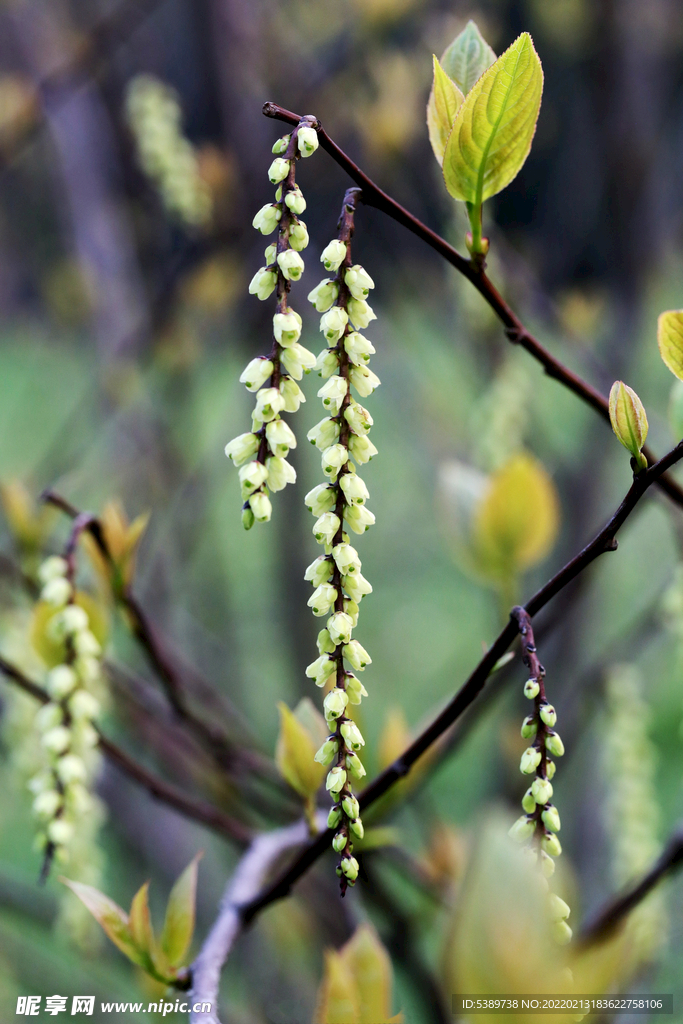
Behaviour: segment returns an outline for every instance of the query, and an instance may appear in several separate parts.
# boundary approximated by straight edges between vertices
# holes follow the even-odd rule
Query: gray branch
[[[259,835],[251,844],[239,862],[220,903],[218,916],[192,967],[191,1004],[209,1003],[212,1009],[208,1012],[192,1011],[190,1019],[191,1024],[219,1024],[218,1005],[221,970],[243,928],[242,910],[260,891],[270,871],[282,853],[307,841],[311,836],[306,822],[300,821],[293,825]],[[319,813],[316,826],[320,829],[326,827],[326,815]]]

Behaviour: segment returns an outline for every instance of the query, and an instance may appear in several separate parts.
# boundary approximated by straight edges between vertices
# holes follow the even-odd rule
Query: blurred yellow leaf
[[[434,54],[433,61],[434,69],[432,86],[427,107],[427,123],[430,142],[436,158],[441,167],[444,153],[447,140],[453,126],[457,112],[464,99],[463,93],[445,72]]]
[[[130,524],[121,501],[113,500],[105,505],[99,517],[105,540],[115,566],[118,579],[113,582],[128,586],[133,579],[137,549],[149,521],[150,513],[144,513],[138,516]],[[83,538],[84,546],[96,570],[108,585],[112,582],[110,565],[89,533],[84,533]]]
[[[391,1016],[393,974],[390,957],[373,928],[366,924],[358,927],[351,939],[338,951],[327,951],[325,955],[324,975],[318,994],[317,1008],[314,1017],[314,1024],[389,1024],[402,1021],[402,1014]]]
[[[472,532],[473,552],[477,566],[483,575],[499,583],[505,583],[544,558],[548,553],[556,539],[559,527],[559,502],[555,487],[541,463],[526,453],[514,457],[491,477],[488,488],[475,512]]]
[[[19,547],[29,554],[38,550],[43,544],[56,511],[44,503],[38,504],[22,482],[15,479],[0,484],[0,499],[8,526]]]
[[[129,914],[129,928],[131,936],[138,949],[152,961],[152,954],[154,943],[154,938],[149,910],[148,899],[149,882],[145,882],[133,897]]]
[[[409,745],[411,738],[410,730],[404,713],[401,707],[395,706],[388,709],[378,743],[378,754],[380,766],[383,770],[400,756]]]
[[[659,351],[662,359],[667,367],[678,379],[683,380],[683,310],[664,311],[658,318],[658,329],[657,334]]]
[[[308,799],[316,793],[326,774],[326,768],[313,759],[319,745],[309,731],[283,702],[279,702],[278,706],[280,714],[280,730],[276,747],[276,763],[282,775],[293,789],[303,797]]]
[[[167,905],[164,925],[160,941],[160,946],[172,966],[177,967],[181,965],[188,952],[191,943],[195,925],[195,912],[198,865],[203,853],[199,852],[193,859],[177,880],[170,894]]]
[[[40,601],[35,606],[31,622],[30,637],[32,645],[49,668],[64,663],[67,654],[65,642],[54,640],[49,627],[51,621],[58,611],[55,607]],[[75,594],[75,604],[84,609],[89,619],[89,627],[103,648],[106,644],[109,629],[108,616],[103,606],[88,594],[80,591]]]

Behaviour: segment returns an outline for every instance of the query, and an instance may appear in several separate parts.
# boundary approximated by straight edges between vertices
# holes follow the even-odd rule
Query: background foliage
[[[328,130],[380,184],[461,248],[467,220],[447,195],[429,145],[424,113],[436,55],[473,16],[498,54],[527,29],[544,63],[545,90],[535,143],[521,174],[487,208],[491,275],[553,352],[606,392],[618,376],[633,384],[647,407],[652,445],[662,453],[681,437],[683,417],[655,344],[660,309],[681,307],[682,23],[676,0],[490,0],[473,7],[458,0],[248,0],[164,0],[98,64],[98,75],[65,75],[36,94],[35,85],[63,63],[112,4],[21,0],[0,9],[0,310],[0,479],[5,486],[2,552],[16,563],[23,529],[25,560],[32,530],[55,549],[67,536],[64,521],[22,508],[16,480],[34,497],[50,484],[80,507],[98,511],[118,498],[131,518],[152,511],[138,557],[134,588],[177,652],[217,688],[229,729],[274,757],[281,700],[291,708],[312,691],[303,673],[316,641],[302,571],[317,553],[302,495],[318,481],[317,455],[305,445],[293,453],[301,484],[279,494],[271,527],[242,531],[236,477],[221,448],[245,426],[250,402],[237,380],[245,362],[267,349],[269,312],[245,294],[264,247],[250,220],[272,193],[265,174],[278,128],[259,113],[265,99],[320,117]],[[362,542],[374,593],[364,604],[361,641],[372,652],[371,693],[362,710],[372,776],[460,685],[505,614],[589,538],[629,485],[628,458],[602,422],[505,340],[481,298],[416,240],[375,211],[360,208],[354,253],[377,281],[374,367],[384,383],[373,398],[374,440],[381,453],[366,472],[378,525]],[[661,497],[650,495],[622,533],[619,547],[547,610],[537,632],[568,751],[556,781],[577,921],[644,864],[624,857],[624,835],[653,854],[682,812],[680,523]],[[432,986],[448,986],[455,892],[484,816],[518,813],[522,665],[516,659],[453,753],[420,773],[416,794],[389,822],[409,857],[389,846],[365,856],[368,879],[340,904],[326,863],[301,882],[294,899],[269,909],[242,941],[225,973],[226,1021],[308,1021],[316,1001],[325,948],[342,946],[369,915],[393,958],[395,1011],[412,1023],[437,1019]],[[19,993],[94,993],[114,1000],[152,991],[111,945],[99,946],[54,879],[41,890],[22,755],[32,705],[3,688],[3,741],[0,784],[0,1003],[8,1017]],[[162,807],[106,765],[99,787],[107,812],[98,885],[124,907],[147,877],[158,922],[171,884],[201,847],[197,936],[203,936],[237,854],[220,840]],[[119,620],[111,614],[110,658],[120,669],[106,726],[146,763],[259,827],[293,818],[300,801],[283,795],[278,816],[246,805],[243,786],[220,779],[195,744],[184,742],[161,700],[130,703],[131,674],[152,678]],[[199,208],[178,210],[140,164],[127,111],[128,84],[144,72],[177,89],[184,131],[197,157],[184,171],[201,179]],[[514,573],[474,559],[489,522],[474,512],[492,473],[498,478],[520,463],[545,466],[559,499],[537,529],[546,533]],[[346,179],[321,151],[300,167],[314,262],[333,232]],[[674,881],[649,933],[664,940],[634,981],[648,991],[680,991],[681,881]],[[30,604],[4,560],[0,586],[2,652],[39,671],[28,637]],[[614,665],[635,666],[631,722],[647,723],[631,762],[609,739],[627,714],[614,692]],[[299,436],[319,418],[310,385]],[[301,342],[317,349],[315,318],[310,316]],[[614,794],[630,770],[634,791]]]

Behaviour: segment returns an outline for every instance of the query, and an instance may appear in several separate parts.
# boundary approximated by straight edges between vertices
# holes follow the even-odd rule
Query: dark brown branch
[[[658,859],[641,880],[612,901],[584,926],[579,939],[583,945],[589,945],[609,938],[632,910],[649,894],[660,881],[683,864],[683,826],[679,826],[669,840],[668,844]]]
[[[511,618],[465,683],[439,715],[413,742],[403,754],[374,779],[358,797],[361,810],[366,810],[408,773],[418,758],[441,737],[473,702],[483,688],[495,665],[515,639],[518,632],[517,621]],[[649,487],[657,482],[664,472],[683,458],[683,441],[657,463],[634,478],[631,488],[610,520],[590,543],[526,603],[525,610],[532,617],[546,605],[553,597],[603,553],[617,549],[616,535]],[[306,846],[289,868],[256,898],[242,908],[243,921],[247,923],[269,904],[288,895],[293,885],[330,845],[334,830],[328,829]]]
[[[247,826],[204,801],[188,796],[176,787],[160,778],[137,762],[110,740],[98,729],[99,740],[98,745],[105,756],[123,772],[141,785],[155,798],[173,808],[186,817],[205,825],[243,847],[249,844],[253,838],[251,830]],[[0,671],[24,691],[42,704],[48,703],[51,699],[45,690],[29,678],[15,666],[0,657]]]
[[[599,391],[561,363],[529,332],[486,275],[483,265],[465,258],[444,239],[428,227],[376,185],[327,134],[320,121],[316,119],[315,124],[321,146],[362,189],[362,203],[382,211],[421,239],[469,280],[480,293],[502,323],[509,341],[522,347],[543,366],[546,374],[567,388],[598,412],[606,422],[610,423],[608,399]],[[263,112],[266,116],[292,124],[299,124],[300,116],[269,101],[264,104]],[[674,502],[683,507],[683,489],[670,477],[663,477],[657,484]],[[643,451],[650,464],[655,463],[657,458],[645,447]]]

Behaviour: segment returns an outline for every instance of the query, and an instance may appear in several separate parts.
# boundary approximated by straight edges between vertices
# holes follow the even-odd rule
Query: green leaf
[[[427,123],[430,142],[437,160],[441,167],[447,139],[452,129],[458,109],[464,100],[463,94],[458,87],[443,70],[436,56],[433,56],[434,74],[432,87],[427,107]]]
[[[658,318],[658,344],[661,357],[666,366],[679,380],[683,380],[683,310],[664,311]]]
[[[177,880],[170,894],[167,905],[164,925],[160,941],[160,946],[172,966],[180,967],[190,947],[195,925],[195,910],[198,863],[204,853],[199,852],[193,859]]]
[[[149,910],[148,899],[149,882],[146,882],[138,891],[133,898],[129,915],[129,923],[130,933],[134,942],[141,951],[146,953],[151,957],[154,940]]]
[[[283,702],[279,702],[278,706],[280,713],[280,730],[276,747],[276,763],[279,770],[291,787],[304,798],[309,798],[315,794],[326,774],[326,768],[314,760],[317,747],[316,742],[309,731]]]
[[[617,437],[643,468],[648,464],[640,452],[645,443],[648,431],[648,422],[644,407],[637,393],[621,381],[616,381],[611,388],[609,399],[609,413],[612,426]]]
[[[66,879],[59,879],[72,890],[96,919],[112,942],[134,963],[147,970],[147,958],[138,948],[131,934],[128,916],[122,908],[94,887]]]
[[[441,66],[448,77],[457,85],[464,95],[467,95],[480,77],[496,60],[496,54],[482,36],[478,27],[474,21],[470,20],[463,31],[457,36],[444,53],[441,60]]]
[[[459,109],[444,155],[443,170],[446,186],[451,196],[479,208],[483,201],[499,192],[511,182],[522,167],[530,150],[540,107],[543,79],[541,64],[529,34],[524,32],[497,61],[478,80]]]

